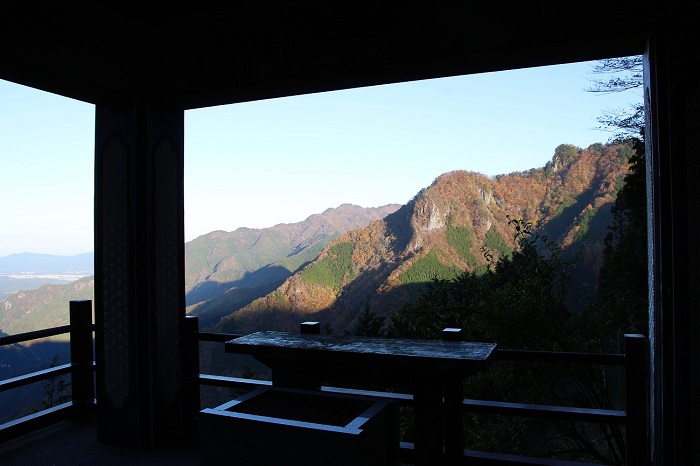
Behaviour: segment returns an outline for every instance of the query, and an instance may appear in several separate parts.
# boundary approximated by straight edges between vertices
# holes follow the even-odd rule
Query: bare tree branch
[[[639,88],[643,86],[643,62],[641,56],[631,56],[599,60],[597,65],[593,66],[592,73],[599,76],[606,75],[616,75],[608,78],[597,78],[591,80],[593,85],[585,90],[589,92],[601,94],[617,93]],[[613,139],[625,139],[639,136],[644,125],[644,105],[640,103],[625,109],[607,110],[597,119],[601,125],[598,129],[614,132]]]

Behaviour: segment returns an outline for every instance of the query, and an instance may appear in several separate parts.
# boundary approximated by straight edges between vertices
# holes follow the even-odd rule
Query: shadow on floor
[[[200,464],[198,445],[185,443],[169,447],[163,447],[150,451],[136,451],[105,445],[97,441],[95,420],[82,422],[68,420],[4,443],[0,444],[0,465],[37,466],[100,465],[164,465],[187,466]]]

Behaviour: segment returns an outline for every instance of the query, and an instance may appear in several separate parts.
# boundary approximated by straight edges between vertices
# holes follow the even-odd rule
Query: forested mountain
[[[0,331],[9,334],[15,334],[69,324],[69,301],[73,300],[88,299],[92,300],[94,291],[94,276],[88,276],[68,284],[60,285],[46,285],[34,290],[20,291],[11,295],[5,300],[0,309]]]
[[[220,312],[230,311],[232,302],[235,310],[273,290],[303,264],[314,259],[325,244],[348,230],[362,227],[397,210],[399,205],[367,208],[346,204],[311,216],[302,222],[277,225],[271,228],[259,229],[241,228],[233,232],[216,231],[200,237],[186,244],[186,277],[188,302],[197,302],[214,297],[210,302],[191,307],[190,311],[202,316],[204,322],[215,323],[221,316]],[[0,308],[0,331],[11,334],[68,324],[68,301],[75,299],[93,299],[94,277],[89,276],[65,285],[49,284],[36,289],[23,289],[7,296]],[[67,273],[93,269],[94,253],[68,257],[23,253],[0,258],[0,266],[9,272]]]
[[[224,319],[217,329],[228,332],[246,332],[261,329],[296,330],[300,321],[312,319],[321,321],[337,331],[352,329],[360,312],[367,306],[376,314],[385,316],[416,296],[418,287],[434,278],[454,278],[462,271],[486,267],[483,246],[496,256],[510,253],[514,246],[513,231],[508,225],[509,218],[522,219],[563,247],[567,252],[580,251],[579,268],[575,285],[581,296],[596,297],[596,274],[602,263],[604,238],[612,218],[610,210],[627,170],[633,148],[627,143],[605,144],[594,144],[584,150],[564,144],[556,148],[553,158],[544,167],[490,178],[478,173],[459,171],[443,174],[398,211],[364,228],[347,232],[325,247],[316,260],[290,277],[277,289]]]
[[[12,294],[22,290],[33,290],[48,284],[67,284],[79,278],[93,274],[94,266],[94,252],[71,256],[62,256],[45,254],[25,253],[13,254],[0,258],[0,301],[4,301]]]
[[[67,284],[58,285],[54,284],[44,285],[37,289],[16,292],[8,297],[0,306],[0,336],[37,330],[69,324],[69,301],[80,299],[93,299],[94,277],[88,276]],[[28,342],[0,347],[0,380],[6,379],[48,368],[53,360],[67,362],[69,351],[68,335],[62,335],[48,339],[35,340]],[[34,412],[34,408],[40,407],[47,381],[0,393],[0,423]]]
[[[289,224],[279,224],[270,228],[260,229],[240,228],[232,232],[217,231],[201,236],[186,244],[186,288],[188,313],[200,316],[200,325],[214,324],[222,316],[240,308],[275,289],[302,265],[316,258],[323,247],[333,239],[350,230],[365,227],[375,220],[380,219],[397,210],[400,206],[395,204],[374,208],[368,208],[347,204],[313,215],[301,222]]]

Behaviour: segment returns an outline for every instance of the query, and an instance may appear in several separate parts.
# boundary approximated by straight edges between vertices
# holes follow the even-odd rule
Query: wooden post
[[[463,399],[463,392],[462,387],[463,379],[460,377],[450,377],[449,375],[445,377],[444,386],[444,428],[445,450],[448,460],[452,464],[458,464],[463,457],[464,453],[464,429],[462,403]],[[462,341],[462,328],[445,328],[442,332],[442,337],[443,341],[450,342]]]
[[[444,385],[444,428],[445,452],[448,458],[449,464],[459,464],[464,455],[464,432],[463,411],[462,406],[464,397],[462,388],[463,380],[461,377],[451,377],[447,376]]]
[[[442,332],[442,337],[443,341],[462,341],[462,328],[445,328]]]
[[[309,321],[300,323],[300,334],[308,334],[319,335],[321,329],[320,322],[314,322]]]
[[[315,368],[311,367],[304,363],[293,362],[291,360],[289,364],[277,366],[273,368],[272,379],[273,386],[277,386],[308,390],[315,390],[320,389],[322,382]],[[307,321],[300,324],[300,333],[303,335],[320,335],[320,322]]]
[[[625,334],[625,355],[626,359],[625,370],[626,387],[625,392],[625,407],[627,420],[626,431],[626,465],[649,465],[649,449],[647,424],[647,391],[646,346],[647,340],[643,335],[635,334]]]
[[[90,413],[90,408],[94,405],[95,394],[93,364],[93,342],[91,326],[92,322],[92,300],[76,300],[70,302],[69,308],[71,329],[70,336],[72,400],[74,404],[77,416],[83,417]]]
[[[200,388],[199,377],[200,373],[198,323],[198,316],[185,316],[182,321],[183,357],[183,380],[182,384],[183,388],[184,422],[185,431],[192,433],[196,433],[197,427],[197,419],[200,409]]]
[[[417,380],[414,389],[414,435],[415,465],[419,466],[428,465],[443,464],[443,425],[444,419],[443,400],[441,391],[432,380]]]

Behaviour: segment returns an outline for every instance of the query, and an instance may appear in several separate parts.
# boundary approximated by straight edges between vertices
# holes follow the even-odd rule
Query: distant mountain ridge
[[[77,279],[94,273],[94,253],[91,252],[73,256],[65,256],[44,254],[26,253],[14,254],[0,258],[0,301],[4,300],[14,293],[20,290],[33,290],[47,284],[67,284]]]
[[[0,273],[10,274],[21,273],[46,274],[61,274],[65,273],[90,275],[94,273],[94,253],[92,252],[71,256],[28,253],[24,253],[12,254],[4,257],[0,257]]]
[[[300,222],[288,224],[281,224],[262,229],[240,228],[232,232],[215,231],[197,238],[187,243],[185,264],[188,313],[198,315],[205,325],[214,323],[222,316],[273,290],[302,265],[314,259],[325,245],[333,239],[348,231],[366,226],[375,220],[380,219],[397,210],[401,205],[393,204],[379,207],[367,208],[349,204],[344,204],[336,208],[330,208],[320,214],[315,214]]]
[[[215,329],[226,332],[241,333],[263,329],[296,330],[300,321],[309,319],[323,321],[338,331],[352,329],[356,318],[366,305],[379,315],[387,315],[403,303],[415,298],[418,285],[434,278],[450,278],[465,270],[474,270],[487,264],[481,249],[484,245],[496,255],[506,254],[515,247],[512,230],[508,225],[508,218],[521,218],[571,251],[585,242],[577,278],[583,286],[596,287],[595,277],[601,264],[603,243],[611,218],[610,209],[626,173],[632,149],[628,143],[614,144],[594,144],[583,150],[571,145],[560,145],[545,167],[493,177],[466,171],[457,171],[443,174],[396,212],[361,229],[350,231],[331,242],[315,260],[290,277],[277,289],[224,319]]]
[[[53,284],[44,285],[34,290],[20,291],[9,296],[0,306],[0,331],[9,334],[15,334],[69,324],[69,301],[74,300],[88,299],[92,300],[94,292],[94,276],[87,276],[71,283],[59,285]]]
[[[595,288],[595,274],[602,258],[603,240],[611,219],[610,208],[622,184],[632,150],[628,144],[595,144],[583,150],[567,144],[557,147],[551,161],[541,168],[491,177],[463,170],[443,174],[404,206],[393,205],[367,209],[346,204],[293,224],[282,224],[266,229],[241,228],[233,232],[214,231],[186,244],[186,282],[190,313],[200,316],[201,326],[212,326],[223,316],[229,316],[215,329],[233,332],[278,328],[296,330],[299,319],[318,318],[339,330],[352,329],[356,318],[366,304],[375,312],[386,315],[402,303],[415,298],[418,285],[434,278],[449,278],[464,270],[473,270],[486,264],[480,247],[486,246],[498,256],[515,247],[507,216],[529,221],[540,231],[571,250],[585,242],[578,279]],[[67,300],[91,298],[94,279],[90,276],[72,285],[53,285],[15,295],[0,307],[0,330],[10,333],[67,323]],[[57,315],[37,310],[47,302],[55,302]],[[4,257],[6,267],[22,255]],[[81,256],[92,264],[92,253]]]
[[[233,232],[214,231],[185,244],[188,296],[203,299],[217,298],[211,303],[203,303],[189,309],[202,317],[205,322],[216,323],[221,316],[218,310],[228,301],[239,308],[274,289],[303,264],[314,259],[318,253],[330,240],[351,229],[361,227],[398,209],[398,204],[369,208],[345,204],[311,216],[302,222],[278,225],[264,229],[241,228]],[[72,299],[92,299],[94,286],[94,252],[73,256],[57,256],[42,254],[21,253],[0,258],[0,274],[81,274],[89,270],[90,275],[68,284],[44,284],[38,279],[15,279],[2,292],[3,302],[0,306],[0,331],[11,334],[68,324],[68,302]],[[223,307],[229,313],[231,307]]]

